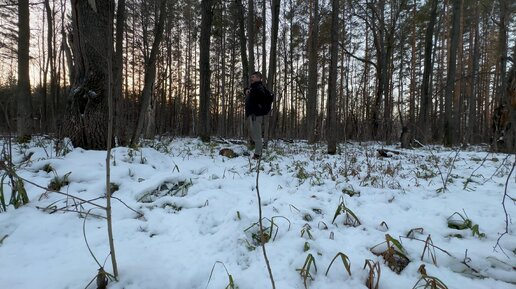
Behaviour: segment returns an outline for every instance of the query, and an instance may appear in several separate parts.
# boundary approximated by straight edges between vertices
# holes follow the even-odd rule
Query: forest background
[[[508,124],[516,109],[515,44],[515,2],[508,0],[489,1],[483,0],[309,0],[189,0],[171,1],[161,0],[139,1],[54,0],[32,1],[1,0],[0,5],[0,108],[1,114],[0,131],[21,137],[36,134],[70,137],[75,146],[92,149],[106,149],[109,99],[113,100],[114,137],[119,145],[136,144],[142,138],[152,138],[158,135],[197,136],[246,137],[247,126],[244,117],[244,91],[251,71],[263,72],[267,86],[275,92],[276,98],[266,134],[268,138],[307,139],[310,143],[327,140],[329,145],[349,139],[397,142],[403,130],[407,139],[427,143],[442,143],[449,146],[467,143],[491,143],[509,151],[515,146]]]

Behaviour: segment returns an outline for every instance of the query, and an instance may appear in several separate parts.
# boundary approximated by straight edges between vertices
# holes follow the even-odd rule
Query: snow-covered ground
[[[390,146],[384,148],[401,152],[385,158],[379,157],[377,151],[382,146],[371,143],[349,143],[340,145],[340,155],[326,156],[324,145],[311,145],[301,142],[272,141],[262,160],[259,181],[265,227],[269,233],[272,221],[272,235],[266,247],[277,289],[305,288],[300,271],[310,253],[315,262],[306,281],[308,288],[366,288],[370,267],[364,268],[365,261],[378,262],[380,269],[379,288],[413,288],[422,275],[417,271],[423,263],[427,274],[437,278],[449,288],[516,288],[516,224],[508,223],[509,233],[501,237],[500,246],[494,250],[499,235],[505,231],[505,215],[502,203],[506,181],[515,157],[478,150],[456,151],[437,147],[403,150]],[[207,145],[193,138],[154,141],[136,149],[121,147],[113,149],[111,160],[111,181],[114,185],[113,216],[114,239],[119,272],[119,282],[110,282],[108,288],[143,289],[178,288],[182,289],[227,288],[230,274],[236,289],[272,288],[258,237],[258,209],[256,189],[257,162],[242,154],[248,150],[243,144],[217,142]],[[107,235],[105,212],[71,197],[75,196],[105,206],[105,173],[106,151],[88,151],[78,148],[56,155],[49,140],[40,139],[28,145],[13,146],[13,159],[19,176],[46,188],[54,178],[65,181],[59,190],[70,197],[24,183],[31,202],[15,210],[12,206],[0,214],[0,287],[8,289],[39,289],[84,288],[95,276],[99,267],[89,252],[83,233],[83,225],[89,247],[107,272],[112,272]],[[395,273],[378,253],[387,250],[386,237],[396,251],[400,251],[387,235],[400,242],[403,252],[410,261],[400,274]],[[339,256],[325,275],[328,267],[337,253],[344,253],[349,259],[351,276],[347,272]],[[219,155],[220,148],[230,148],[241,155],[233,159]],[[516,203],[506,198],[507,213],[514,218],[516,214]],[[462,216],[470,221],[464,230],[449,228],[449,221],[462,225]],[[507,188],[512,197],[516,196],[515,176],[513,172]],[[11,188],[6,177],[3,181],[4,194],[9,202]],[[434,247],[424,248],[429,235]],[[353,213],[361,224],[353,227]]]

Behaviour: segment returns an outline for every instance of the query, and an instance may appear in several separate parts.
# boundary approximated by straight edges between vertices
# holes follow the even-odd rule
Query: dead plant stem
[[[256,184],[256,189],[258,202],[259,218],[259,226],[261,239],[260,241],[265,261],[268,271],[272,286],[273,289],[276,289],[272,271],[269,260],[267,256],[265,245],[264,236],[263,224],[262,219],[262,215],[261,198],[259,190],[259,177],[261,161],[261,157],[260,159],[258,159],[257,167]]]
[[[507,198],[511,199],[514,203],[515,199],[508,195],[508,185],[512,174],[513,174],[516,164],[516,157],[514,161],[510,171],[506,179],[504,190],[504,194],[502,202],[502,206],[504,211],[505,219],[505,230],[504,232],[500,234],[495,245],[493,249],[496,250],[497,247],[508,257],[504,250],[500,244],[501,239],[504,235],[508,234],[509,230],[509,227],[510,217],[507,211],[506,205],[505,203]]]
[[[107,138],[106,167],[106,215],[110,252],[113,270],[113,274],[116,280],[118,277],[118,271],[113,237],[112,224],[111,197],[110,170],[111,149],[112,145],[113,135],[113,83],[112,56],[112,51],[113,47],[109,46],[107,50],[108,90],[107,96],[108,98],[108,131]],[[108,31],[108,43],[112,43],[113,34],[112,15],[114,14],[109,11],[109,19],[108,23],[110,23]]]

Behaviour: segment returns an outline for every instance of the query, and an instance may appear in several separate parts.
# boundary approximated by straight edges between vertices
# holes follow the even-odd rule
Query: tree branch
[[[342,42],[339,42],[339,45],[342,50],[348,55],[355,59],[360,61],[371,65],[374,66],[375,69],[378,70],[377,64],[369,60],[362,58],[359,57],[355,55],[347,50]]]
[[[510,180],[511,176],[514,171],[516,164],[516,157],[515,160],[508,175],[505,183],[504,194],[502,202],[502,206],[504,211],[505,217],[505,231],[499,236],[495,245],[493,249],[496,251],[497,246],[507,257],[507,255],[504,250],[500,244],[501,239],[504,235],[508,234],[509,231],[510,215],[508,214],[505,202],[507,198],[508,198],[514,201],[514,199],[508,195],[508,184]]]

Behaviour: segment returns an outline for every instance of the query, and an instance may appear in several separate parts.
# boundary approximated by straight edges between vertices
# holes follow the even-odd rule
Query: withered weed
[[[340,257],[343,263],[345,269],[349,275],[349,276],[353,275],[351,273],[351,267],[350,269],[351,264],[348,256],[345,254],[341,252],[340,252],[336,254],[336,255],[332,260],[329,265],[325,274],[327,276],[330,269],[335,260],[339,257]]]
[[[317,269],[315,261],[315,259],[312,254],[308,254],[306,259],[302,268],[297,269],[295,270],[300,272],[299,273],[303,280],[303,282],[305,289],[308,288],[308,278],[310,278],[310,280],[314,280],[310,272],[310,271],[312,264],[314,268],[314,272],[317,273]]]

